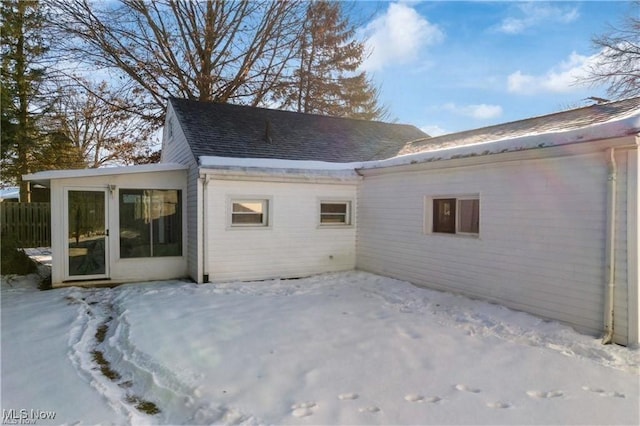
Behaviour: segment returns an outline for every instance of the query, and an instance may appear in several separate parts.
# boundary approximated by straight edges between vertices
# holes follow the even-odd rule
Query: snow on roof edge
[[[230,167],[237,168],[248,168],[294,170],[333,171],[344,171],[355,170],[361,166],[362,162],[339,163],[331,162],[307,160],[293,160],[262,158],[243,158],[229,157],[207,156],[200,156],[199,158],[201,167],[222,168],[226,168]]]
[[[110,167],[90,169],[51,170],[38,172],[30,174],[24,175],[23,179],[29,181],[44,181],[54,179],[100,176],[114,175],[132,173],[143,173],[167,171],[175,171],[189,169],[185,165],[174,163],[156,163],[152,164]]]
[[[565,131],[537,133],[510,138],[498,139],[471,144],[436,149],[402,155],[383,160],[364,162],[361,169],[370,169],[444,160],[448,160],[470,156],[479,156],[532,149],[567,145],[571,144],[625,136],[640,132],[640,110],[623,118]]]
[[[575,129],[564,131],[537,133],[511,138],[497,139],[474,144],[435,149],[421,152],[402,155],[382,160],[342,163],[336,163],[320,161],[247,158],[204,156],[199,157],[201,167],[276,170],[339,171],[380,168],[426,162],[455,159],[470,156],[479,156],[532,149],[566,145],[570,144],[617,137],[626,136],[640,131],[640,111],[635,111],[625,117]]]

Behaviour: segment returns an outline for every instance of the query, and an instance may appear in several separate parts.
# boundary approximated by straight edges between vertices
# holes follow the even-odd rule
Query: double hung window
[[[249,199],[243,200],[233,199],[231,202],[231,218],[230,222],[232,227],[249,227],[253,226],[258,227],[266,227],[269,223],[268,210],[269,204],[269,200],[265,199]]]
[[[320,201],[320,225],[351,225],[351,201]]]

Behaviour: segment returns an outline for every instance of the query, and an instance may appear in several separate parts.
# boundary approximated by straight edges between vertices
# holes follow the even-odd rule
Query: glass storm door
[[[108,274],[107,266],[108,240],[108,231],[106,227],[106,190],[67,190],[67,197],[68,224],[67,231],[67,279],[93,279],[106,278]]]

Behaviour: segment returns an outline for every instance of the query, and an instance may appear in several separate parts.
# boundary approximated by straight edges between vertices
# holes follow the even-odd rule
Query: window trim
[[[424,198],[424,217],[423,230],[424,234],[429,234],[455,236],[475,238],[480,238],[480,204],[478,206],[479,210],[478,215],[478,232],[466,232],[460,231],[460,215],[462,210],[460,207],[460,201],[471,200],[476,200],[480,203],[480,193],[474,194],[466,194],[426,196]],[[455,232],[435,231],[435,200],[445,200],[447,199],[455,199]]]
[[[336,198],[329,198],[325,197],[323,198],[319,198],[317,204],[317,223],[319,228],[346,228],[353,227],[354,223],[353,205],[354,203],[352,199]],[[342,204],[346,205],[345,222],[322,222],[322,204]]]
[[[261,196],[245,196],[242,195],[238,196],[227,196],[227,229],[231,229],[235,230],[240,229],[269,229],[272,225],[272,209],[273,203],[271,197]],[[233,223],[233,206],[237,203],[262,203],[262,219],[261,223]]]

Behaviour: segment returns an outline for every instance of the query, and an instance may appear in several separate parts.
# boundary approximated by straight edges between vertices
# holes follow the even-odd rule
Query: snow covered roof
[[[325,178],[344,181],[357,179],[359,175],[354,171],[361,166],[362,162],[340,163],[317,161],[272,159],[236,158],[208,156],[200,156],[199,161],[201,167],[222,175],[226,174],[230,175],[239,174],[258,176],[301,178]]]
[[[464,146],[508,140],[519,140],[525,137],[537,136],[549,134],[560,134],[574,130],[585,129],[580,141],[592,140],[603,136],[599,134],[589,134],[595,126],[633,116],[637,116],[640,112],[640,97],[584,107],[497,125],[429,138],[425,138],[408,143],[398,155],[405,155],[423,152],[447,149]]]
[[[201,166],[216,168],[248,168],[320,171],[337,171],[370,169],[496,154],[566,145],[638,134],[640,130],[640,97],[632,100],[610,104],[608,121],[601,105],[525,120],[492,127],[501,129],[491,139],[487,128],[429,139],[418,149],[418,144],[404,155],[382,160],[344,163],[337,163],[318,161],[304,161],[265,159],[210,157],[200,157]],[[558,123],[552,124],[552,117],[558,118]],[[477,139],[471,136],[476,133]]]
[[[411,125],[342,118],[236,105],[171,98],[170,102],[195,158],[204,157],[220,157],[326,161],[331,162],[348,162],[383,159],[398,155],[407,142],[428,137],[426,133]]]
[[[536,134],[532,133],[521,136],[459,145],[443,146],[437,144],[430,149],[426,148],[421,151],[375,162],[363,162],[361,169],[369,169],[438,161],[481,156],[528,150],[561,146],[639,134],[640,130],[640,109],[628,117],[601,123],[592,124],[585,127],[562,131],[549,132]]]
[[[42,183],[47,183],[53,179],[89,177],[136,173],[144,173],[168,171],[186,170],[188,167],[182,164],[168,163],[158,163],[156,164],[151,164],[128,166],[110,167],[90,169],[54,170],[38,172],[32,174],[24,175],[23,179],[27,181],[32,181]]]

